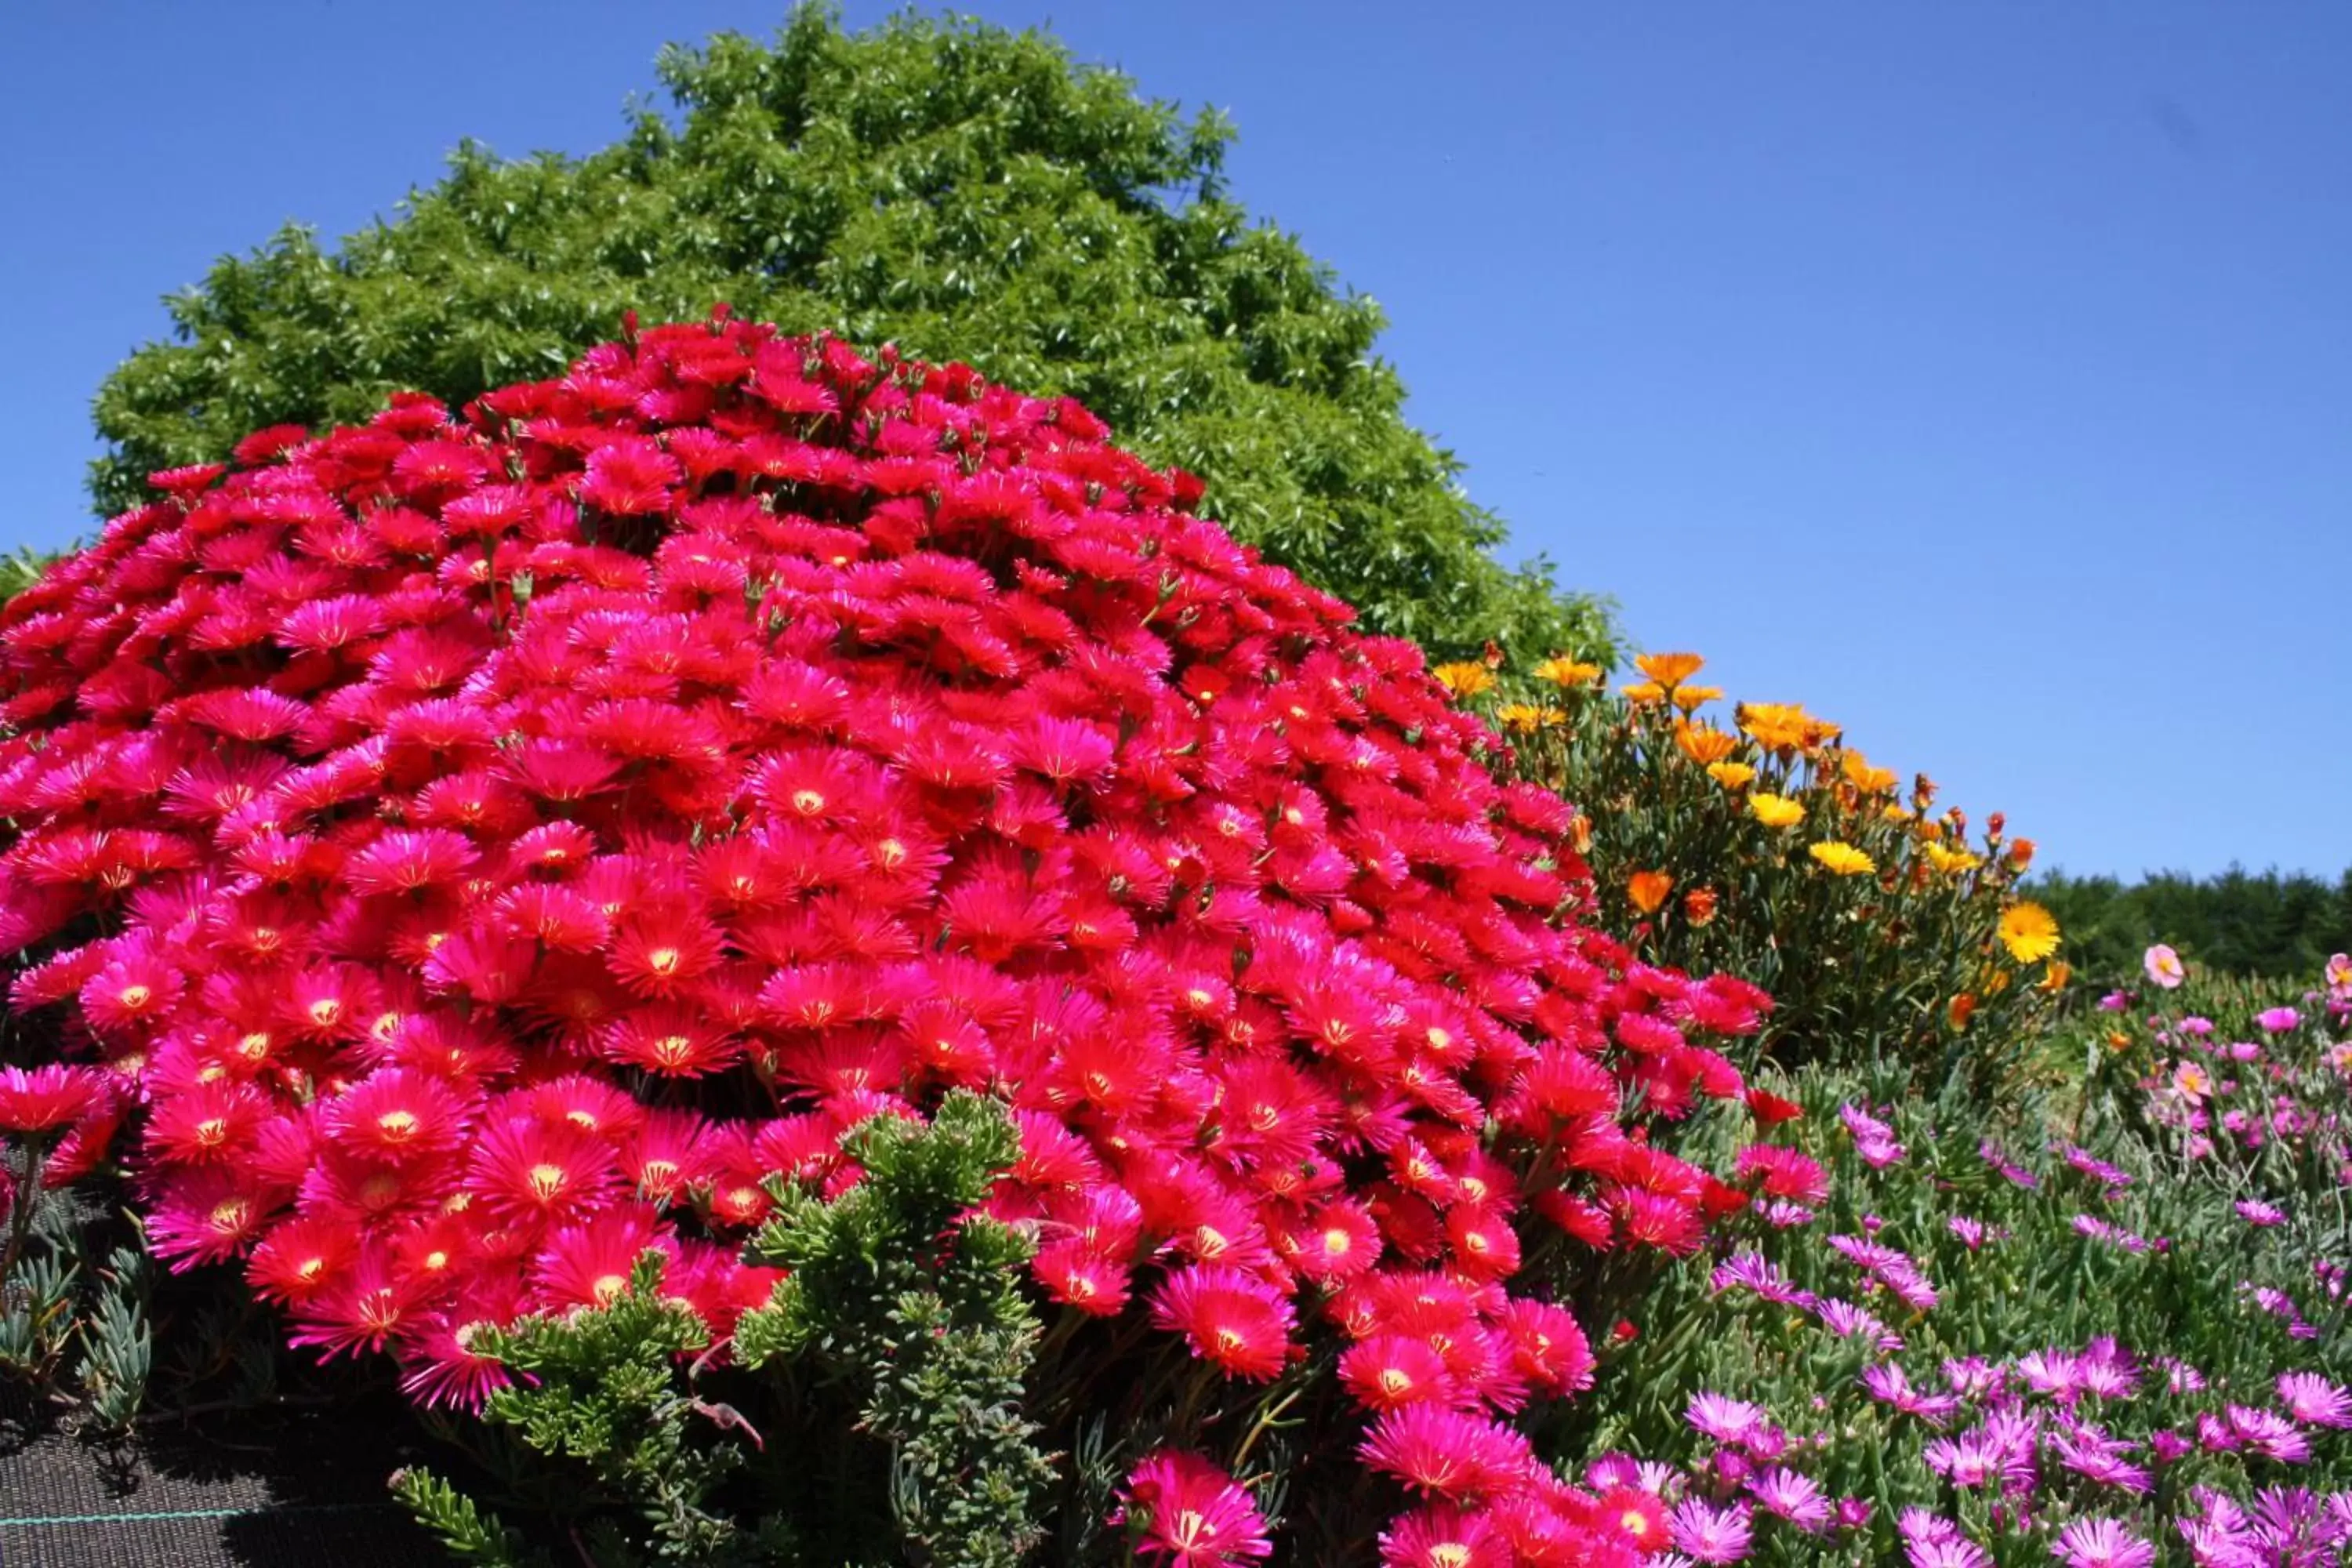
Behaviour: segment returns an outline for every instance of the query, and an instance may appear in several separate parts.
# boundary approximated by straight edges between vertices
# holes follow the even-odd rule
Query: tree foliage
[[[113,449],[92,468],[92,494],[108,512],[142,500],[150,470],[222,458],[244,433],[269,424],[359,420],[395,389],[420,388],[456,405],[496,384],[555,374],[633,310],[647,320],[698,319],[716,300],[795,333],[821,329],[937,361],[962,360],[1006,384],[1082,399],[1132,450],[1208,480],[1204,512],[1359,608],[1367,626],[1455,653],[1492,639],[1530,651],[1613,652],[1606,606],[1553,587],[1546,564],[1507,569],[1490,553],[1506,531],[1462,493],[1455,459],[1404,421],[1400,378],[1372,353],[1384,317],[1373,300],[1346,290],[1287,234],[1247,216],[1221,179],[1232,127],[1212,110],[1187,121],[1114,71],[1079,65],[1049,36],[908,16],[852,34],[826,9],[801,7],[771,47],[735,34],[666,51],[657,68],[678,113],[637,109],[623,140],[588,157],[504,160],[468,142],[439,184],[331,251],[295,226],[167,301],[178,340],[142,346],[102,386],[95,416]]]
[[[2060,919],[2078,973],[2093,984],[2138,986],[2143,952],[2151,943],[2168,942],[2196,967],[2236,975],[2305,980],[2318,973],[2329,954],[2352,950],[2352,869],[2333,884],[2309,874],[2252,873],[2235,866],[2213,877],[2199,879],[2179,872],[2152,873],[2129,885],[2107,876],[2075,878],[2055,871],[2038,883],[2037,895]]]

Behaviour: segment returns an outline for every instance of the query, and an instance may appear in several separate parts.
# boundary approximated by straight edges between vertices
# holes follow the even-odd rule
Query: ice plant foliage
[[[1181,1337],[1213,1386],[1247,1390],[1334,1346],[1369,1424],[1364,1457],[1427,1504],[1390,1536],[1394,1560],[1564,1562],[1631,1549],[1622,1519],[1535,1461],[1510,1413],[1584,1385],[1592,1362],[1574,1318],[1515,1279],[1537,1240],[1687,1250],[1731,1192],[1628,1129],[1743,1088],[1718,1046],[1759,1027],[1760,991],[1646,965],[1588,925],[1595,898],[1559,796],[1492,775],[1493,741],[1402,641],[1358,635],[1346,609],[1190,512],[1200,485],[1121,453],[1085,409],[830,341],[790,340],[721,313],[593,350],[560,380],[498,388],[458,411],[406,395],[362,427],[259,432],[229,466],[157,474],[158,493],[0,613],[1,948],[26,955],[14,1005],[52,1017],[81,1070],[0,1083],[8,1118],[73,1124],[54,1159],[93,1159],[126,1109],[155,1247],[176,1267],[231,1260],[320,1352],[393,1353],[423,1400],[473,1403],[504,1375],[467,1349],[481,1327],[614,1302],[646,1249],[716,1344],[778,1279],[741,1259],[782,1180],[831,1198],[859,1182],[840,1135],[874,1116],[920,1120],[957,1088],[1009,1101],[1023,1147],[986,1206],[1035,1238],[1035,1286],[1074,1316],[1121,1316]],[[1139,1469],[1129,1490],[1147,1555],[1240,1562],[1262,1550],[1254,1504],[1189,1456]],[[1679,1531],[1720,1556],[1744,1535],[1744,1516],[1686,1516]],[[1816,1196],[1816,1176],[1793,1159],[1756,1171],[1775,1192]]]

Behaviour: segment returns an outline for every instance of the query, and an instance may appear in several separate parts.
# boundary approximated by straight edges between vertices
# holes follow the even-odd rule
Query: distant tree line
[[[2066,955],[2084,983],[2103,987],[2137,983],[2146,948],[2159,942],[2170,944],[2193,966],[2252,976],[2315,979],[2329,954],[2352,950],[2352,868],[2332,882],[2306,873],[2252,872],[2235,866],[2218,875],[2199,879],[2177,872],[2155,873],[2127,884],[2112,876],[2074,877],[2054,870],[2038,880],[2035,896],[2057,916],[2065,935]]]

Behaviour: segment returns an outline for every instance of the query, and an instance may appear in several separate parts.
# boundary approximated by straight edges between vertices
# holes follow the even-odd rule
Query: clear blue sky
[[[1703,650],[1736,696],[1807,702],[1887,765],[1927,770],[1978,815],[1998,805],[2069,869],[2345,868],[2352,849],[2352,5],[2120,0],[1906,5],[1866,3],[1455,5],[1192,0],[1179,5],[1007,0],[976,8],[1006,24],[1052,23],[1082,58],[1120,66],[1154,96],[1224,107],[1241,126],[1233,186],[1391,313],[1383,350],[1412,387],[1412,415],[1468,462],[1467,487],[1575,584],[1613,592],[1641,644]],[[56,545],[82,529],[89,395],[128,349],[165,330],[158,298],[292,217],[337,236],[387,210],[468,133],[509,154],[612,141],[662,40],[775,27],[781,5],[507,3],[428,10],[360,4],[84,0],[1,10],[0,285],[13,304],[14,371],[0,386],[0,469],[10,476],[1,544]]]

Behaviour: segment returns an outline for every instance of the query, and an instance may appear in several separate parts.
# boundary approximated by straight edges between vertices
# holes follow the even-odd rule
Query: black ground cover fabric
[[[78,1439],[35,1419],[29,1405],[13,1389],[0,1398],[0,1568],[442,1568],[450,1561],[387,1495],[385,1478],[404,1462],[435,1457],[396,1402],[341,1403],[321,1409],[246,1411],[150,1422],[128,1443],[100,1446]]]

